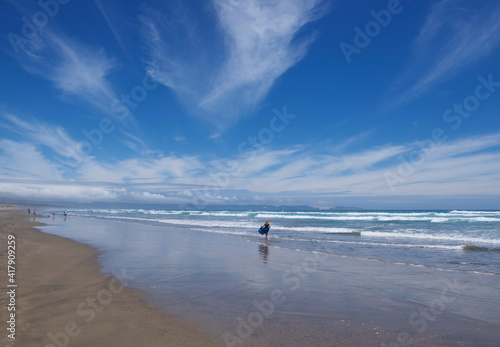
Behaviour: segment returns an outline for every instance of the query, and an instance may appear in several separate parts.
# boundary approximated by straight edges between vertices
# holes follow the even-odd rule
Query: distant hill
[[[335,211],[339,210],[343,211],[350,210],[365,210],[362,208],[357,207],[341,206],[337,206],[335,207],[329,210],[331,210]]]
[[[343,206],[338,206],[329,208],[321,207],[317,207],[306,205],[258,205],[254,204],[238,205],[216,205],[196,206],[193,204],[162,204],[117,202],[109,203],[86,203],[64,202],[13,202],[21,206],[37,206],[40,208],[90,208],[113,209],[135,209],[140,208],[147,209],[186,210],[203,210],[248,211],[327,211],[363,210],[363,208]]]

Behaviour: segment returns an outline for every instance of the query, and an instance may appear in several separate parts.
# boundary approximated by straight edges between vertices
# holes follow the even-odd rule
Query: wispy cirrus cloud
[[[108,162],[101,162],[94,160],[85,162],[79,170],[80,180],[87,182],[100,182],[127,183],[135,184],[140,183],[156,184],[160,186],[163,184],[189,184],[191,178],[196,178],[198,172],[206,172],[203,164],[199,161],[197,157],[189,156],[175,156],[161,156],[135,157],[123,160]]]
[[[118,69],[119,65],[114,58],[109,57],[103,48],[95,48],[51,31],[47,30],[43,35],[32,40],[23,53],[16,56],[21,66],[28,72],[42,77],[51,82],[56,90],[60,92],[59,97],[66,101],[81,103],[90,108],[95,116],[100,118],[109,117],[114,119],[113,127],[120,125],[120,131],[116,131],[123,137],[122,144],[141,153],[149,150],[146,143],[138,134],[136,121],[132,113],[134,107],[129,107],[124,104],[117,90],[110,81],[109,75]],[[18,122],[19,128],[23,128],[20,117],[11,117],[11,121]],[[81,145],[77,143],[70,146],[73,153]],[[51,127],[47,124],[43,125],[39,122],[34,120],[40,126]],[[64,134],[57,134],[53,139],[60,138]],[[30,130],[29,124],[25,123],[25,130]],[[122,115],[126,109],[126,118]],[[34,131],[34,137],[40,136]]]
[[[489,196],[500,195],[500,189],[496,183],[500,178],[497,168],[500,157],[500,133],[494,133],[435,144],[429,149],[424,151],[414,143],[396,145],[388,144],[370,149],[341,154],[319,154],[314,150],[306,149],[261,151],[236,158],[228,167],[236,168],[231,173],[227,189],[242,189],[253,193],[284,196],[364,196],[368,197],[397,196],[444,196],[484,194]],[[411,165],[411,172],[404,175],[392,191],[386,177],[388,171],[398,175],[403,165],[405,171]],[[200,178],[198,182],[210,183],[209,179]],[[266,164],[261,166],[252,166],[252,162],[256,164],[262,162]],[[411,162],[408,158],[416,158],[420,160]]]
[[[85,101],[101,109],[109,112],[113,100],[118,99],[106,77],[118,66],[114,59],[107,57],[103,49],[95,49],[47,30],[43,36],[31,41],[31,45],[25,50],[26,56],[20,56],[20,63],[26,71],[39,75],[53,83],[55,87],[64,93],[63,95],[67,97]]]
[[[112,20],[111,20],[109,12],[103,5],[101,1],[102,0],[94,0],[94,2],[97,8],[101,14],[109,28],[110,28],[115,39],[122,49],[124,51],[125,51],[123,41],[116,26]],[[112,4],[115,5],[116,7],[116,4]]]
[[[70,136],[64,128],[58,125],[49,124],[45,122],[32,118],[26,117],[22,118],[12,114],[5,114],[0,119],[0,126],[21,138],[23,142],[28,142],[33,146],[44,147],[46,152],[48,149],[60,161],[63,157],[67,160],[75,161],[79,160],[78,151],[80,144]]]
[[[399,78],[393,84],[392,89],[406,90],[396,99],[395,103],[400,104],[408,102],[433,89],[439,84],[452,78],[457,72],[471,64],[479,61],[488,55],[500,45],[500,5],[494,1],[477,2],[442,0],[436,3],[432,4],[426,19],[412,45],[412,51],[410,59]]]
[[[50,164],[35,145],[27,142],[19,142],[7,139],[2,139],[0,142],[0,177],[7,179],[44,179],[54,179],[54,173]],[[36,170],[32,169],[36,166]]]
[[[314,39],[314,34],[299,35],[300,30],[307,24],[322,17],[327,11],[324,0],[298,1],[281,0],[277,1],[256,0],[241,2],[229,0],[213,0],[214,22],[209,23],[217,40],[211,40],[219,43],[214,47],[207,47],[203,42],[202,28],[198,27],[185,7],[181,7],[181,18],[178,22],[160,12],[149,9],[141,18],[152,64],[158,67],[154,78],[172,89],[185,104],[190,106],[194,114],[209,119],[219,128],[227,127],[251,110],[266,96],[276,79],[297,63],[305,56],[308,47]],[[172,39],[173,33],[180,35],[184,42],[179,42],[179,37]]]
[[[325,13],[324,8],[318,7],[322,1],[276,1],[272,2],[266,1],[235,2],[230,0],[218,0],[214,2],[219,22],[226,39],[227,59],[216,83],[209,94],[200,102],[200,106],[209,110],[220,111],[220,104],[226,105],[230,100],[237,99],[247,107],[252,107],[266,95],[276,79],[305,56],[308,46],[315,37],[311,35],[297,39],[296,35],[304,25],[319,18]]]

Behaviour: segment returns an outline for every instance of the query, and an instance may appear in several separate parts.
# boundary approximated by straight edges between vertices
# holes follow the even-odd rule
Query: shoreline
[[[149,294],[150,302],[178,316],[199,324],[214,336],[227,342],[227,346],[343,346],[379,346],[390,345],[425,346],[495,346],[500,338],[499,301],[496,294],[500,288],[498,277],[471,273],[437,271],[416,266],[375,261],[314,252],[304,252],[283,248],[280,239],[256,240],[218,233],[145,223],[131,223],[125,220],[73,216],[66,221],[55,221],[41,228],[44,232],[70,238],[101,250],[103,255],[99,260],[105,272],[124,267],[136,278],[130,281],[130,285]]]
[[[19,274],[26,273],[38,280],[36,289],[27,294],[31,310],[23,315],[39,314],[36,320],[18,322],[18,334],[27,335],[28,342],[12,346],[36,345],[57,346],[49,337],[57,338],[62,346],[67,335],[69,346],[103,345],[108,346],[148,345],[173,346],[379,346],[390,345],[425,346],[496,346],[500,335],[500,321],[497,314],[500,304],[496,296],[500,283],[494,277],[475,274],[438,272],[431,269],[316,253],[298,252],[281,248],[279,240],[254,243],[235,237],[179,228],[73,216],[67,220],[40,218],[46,224],[35,229],[22,210],[16,222],[29,224],[26,238],[37,245],[30,250],[27,244],[19,243],[19,256],[27,263],[31,261],[31,273],[19,267]],[[50,268],[39,259],[29,258],[30,253],[43,254],[54,267]],[[94,283],[82,281],[81,271],[86,270]],[[44,324],[48,315],[52,323]],[[0,218],[3,232],[5,219]]]
[[[0,343],[5,346],[55,346],[59,345],[78,346],[102,345],[109,346],[137,346],[141,345],[156,346],[219,346],[223,344],[190,320],[171,315],[164,309],[149,304],[147,293],[136,289],[129,288],[127,284],[128,277],[125,271],[109,274],[103,274],[97,259],[100,253],[90,246],[59,236],[47,234],[35,229],[44,218],[37,217],[40,221],[29,221],[25,212],[13,205],[0,205],[0,239],[4,249],[0,250],[1,267],[0,271],[1,285],[5,293],[8,289],[12,291],[11,302],[14,309],[9,310],[9,300],[2,300],[2,317],[9,319],[11,313],[15,314],[13,324],[15,331],[11,333],[7,329],[9,324],[4,321]],[[7,263],[7,235],[15,236],[15,269],[14,281],[8,288]]]

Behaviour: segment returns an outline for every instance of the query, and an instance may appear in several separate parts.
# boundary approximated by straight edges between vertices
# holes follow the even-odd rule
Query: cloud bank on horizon
[[[91,202],[176,203],[185,204],[258,203],[332,205],[356,204],[361,207],[396,208],[402,206],[435,207],[499,208],[500,189],[500,122],[497,115],[500,105],[500,25],[497,20],[500,8],[495,1],[472,3],[464,1],[394,2],[391,6],[399,6],[389,22],[377,22],[377,18],[392,13],[383,5],[325,1],[240,1],[228,0],[196,1],[192,3],[148,1],[131,5],[116,1],[60,4],[55,0],[52,8],[25,1],[7,4],[2,24],[7,34],[0,48],[1,67],[5,81],[0,98],[0,199]],[[355,41],[361,30],[371,43],[346,60],[339,44]]]

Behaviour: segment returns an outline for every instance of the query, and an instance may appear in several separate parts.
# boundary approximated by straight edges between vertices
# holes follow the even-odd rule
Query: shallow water
[[[460,344],[467,346],[491,345],[500,339],[500,299],[497,295],[500,289],[500,276],[483,273],[429,269],[424,267],[339,256],[318,251],[294,250],[281,246],[285,241],[277,238],[266,243],[261,237],[243,234],[212,233],[194,228],[175,228],[165,225],[133,220],[87,217],[70,215],[66,221],[57,217],[41,230],[91,245],[101,251],[100,260],[104,271],[127,279],[128,285],[148,292],[152,302],[168,309],[173,313],[199,323],[222,340],[236,341],[234,346],[336,346],[378,345],[395,341],[401,333],[406,333],[415,341],[424,345],[449,346]]]
[[[117,220],[124,220],[153,225],[164,225],[243,238],[251,242],[259,242],[261,238],[257,231],[267,218],[271,220],[270,236],[276,243],[272,246],[305,251],[316,251],[345,256],[424,266],[432,268],[500,274],[500,212],[496,211],[373,211],[317,212],[295,211],[291,212],[241,211],[200,211],[121,209],[81,209],[69,211],[74,215]]]

